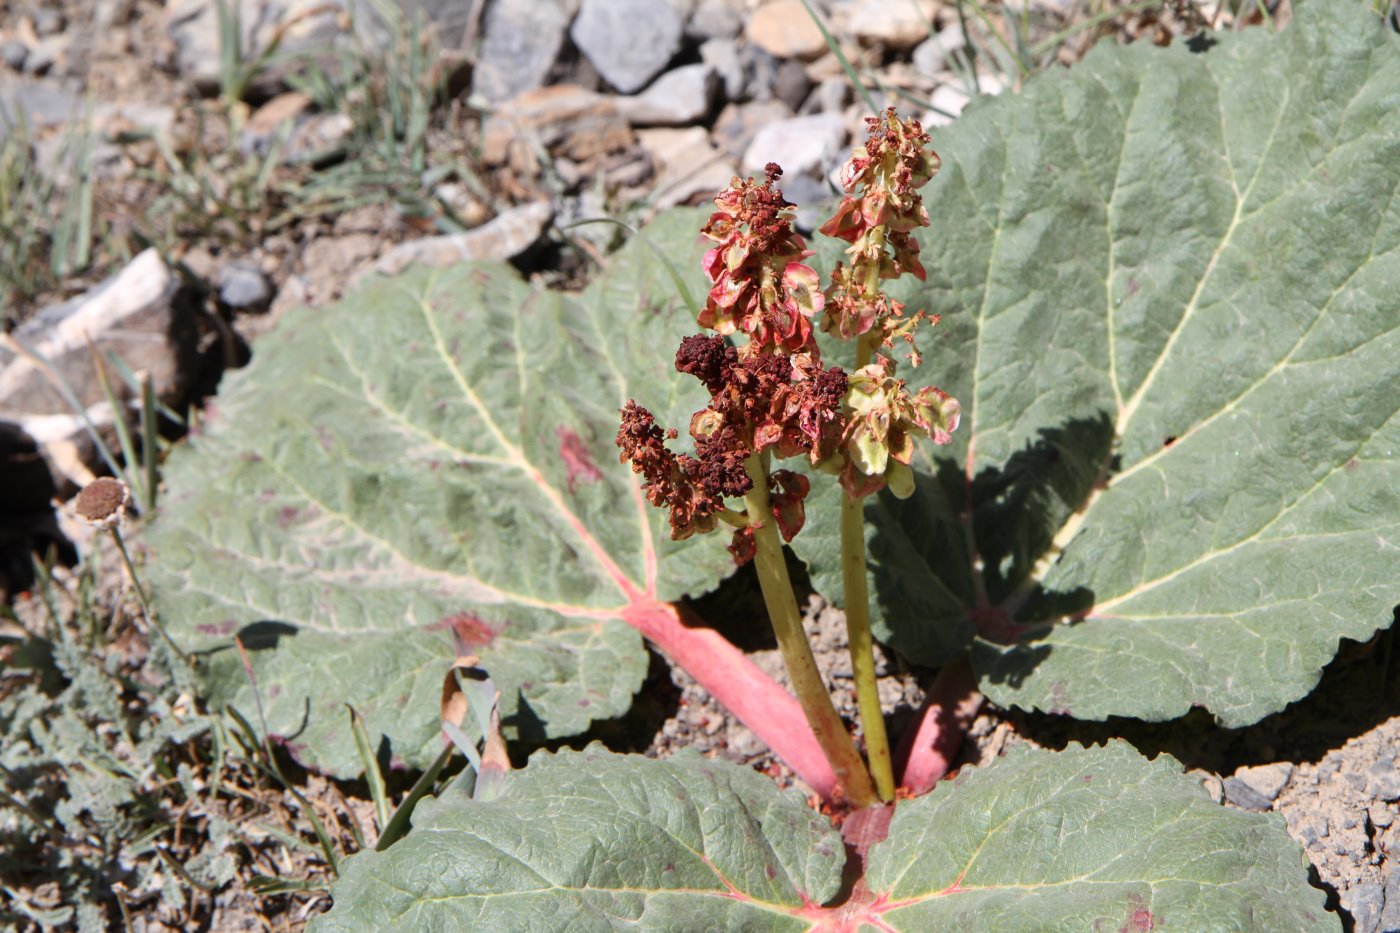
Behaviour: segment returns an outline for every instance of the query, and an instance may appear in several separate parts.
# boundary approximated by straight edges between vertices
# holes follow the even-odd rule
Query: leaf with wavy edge
[[[1105,747],[1052,752],[1021,747],[986,768],[970,768],[926,797],[898,803],[885,838],[869,848],[867,874],[841,893],[842,844],[826,820],[758,775],[728,763],[683,754],[665,762],[589,751],[535,756],[493,802],[447,797],[419,807],[411,833],[384,853],[368,852],[348,858],[332,891],[336,906],[310,927],[316,933],[387,930],[509,929],[514,931],[703,930],[923,933],[944,931],[1141,930],[1241,931],[1337,930],[1337,919],[1324,913],[1322,893],[1308,886],[1305,860],[1278,817],[1223,809],[1167,755],[1149,763],[1122,741]]]
[[[535,739],[573,735],[628,708],[648,666],[640,634],[648,637],[757,729],[823,792],[830,789],[829,773],[792,699],[714,631],[686,628],[669,600],[708,589],[733,569],[719,536],[671,542],[665,515],[650,507],[613,445],[619,407],[633,395],[681,425],[704,400],[703,387],[672,369],[673,347],[694,328],[693,310],[680,307],[671,274],[644,243],[633,242],[581,297],[532,289],[505,265],[469,265],[378,281],[331,309],[294,311],[263,341],[252,365],[230,377],[200,434],[171,458],[163,510],[153,529],[151,577],[163,617],[181,644],[210,654],[209,691],[215,705],[233,703],[251,718],[257,706],[231,640],[237,634],[250,650],[269,727],[303,762],[347,778],[361,765],[343,716],[346,702],[362,713],[373,740],[410,765],[425,765],[439,748],[436,695],[457,637],[479,656],[502,689],[502,715],[512,734]],[[659,220],[645,235],[690,277],[699,278],[699,211],[680,211]]]
[[[944,169],[925,192],[935,227],[921,236],[929,283],[900,297],[943,316],[920,370],[902,369],[913,387],[932,381],[961,399],[965,416],[954,447],[923,451],[917,495],[905,503],[882,496],[867,507],[879,634],[919,662],[940,663],[971,649],[986,694],[999,703],[1096,718],[1119,715],[1165,720],[1202,705],[1229,727],[1248,724],[1309,693],[1342,637],[1363,640],[1389,622],[1400,593],[1400,362],[1400,41],[1362,4],[1304,4],[1287,30],[1224,36],[1209,52],[1102,45],[1071,71],[1036,78],[1023,93],[978,105],[935,139]],[[795,543],[823,592],[840,592],[836,523],[831,508],[813,503],[809,528]]]

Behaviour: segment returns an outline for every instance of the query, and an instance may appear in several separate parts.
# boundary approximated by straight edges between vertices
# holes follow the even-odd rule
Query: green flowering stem
[[[871,628],[868,609],[867,573],[864,540],[863,499],[843,496],[840,519],[843,581],[848,639],[857,699],[864,732],[867,759],[881,799],[887,802],[893,799],[895,787],[890,747],[877,687]]]
[[[849,648],[859,710],[865,738],[867,759],[881,799],[888,802],[893,799],[895,787],[890,746],[878,693],[870,622],[863,511],[863,499],[843,495],[840,519],[842,574]],[[868,337],[863,335],[857,339],[857,369],[869,364],[872,351]]]
[[[754,486],[744,498],[755,545],[754,562],[766,607],[795,693],[812,731],[833,769],[846,799],[858,808],[876,804],[880,800],[865,764],[831,701],[830,695],[819,672],[801,621],[769,501],[769,480],[766,454],[756,454],[745,460],[745,468]]]

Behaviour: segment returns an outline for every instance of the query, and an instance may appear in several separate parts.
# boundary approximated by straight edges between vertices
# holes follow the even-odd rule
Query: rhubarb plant
[[[442,749],[435,695],[453,656],[476,654],[498,685],[506,740],[568,737],[625,710],[642,679],[645,637],[769,743],[825,808],[734,765],[685,755],[659,762],[593,749],[535,756],[479,801],[446,786],[395,845],[348,859],[320,930],[390,929],[1338,929],[1277,817],[1223,810],[1169,758],[1146,761],[1127,745],[1027,751],[945,778],[962,719],[982,700],[1085,718],[1169,719],[1200,705],[1227,726],[1247,725],[1309,692],[1343,638],[1364,640],[1391,620],[1397,583],[1400,238],[1400,42],[1362,5],[1308,3],[1284,31],[1223,36],[1207,50],[1099,47],[1071,71],[1034,78],[1020,94],[975,105],[931,145],[917,123],[885,114],[843,175],[847,190],[830,223],[809,240],[791,228],[777,170],[732,185],[710,212],[672,211],[631,242],[582,296],[549,294],[500,266],[475,265],[378,282],[333,310],[292,314],[249,369],[231,380],[197,438],[172,460],[150,576],[170,634],[200,661],[213,705],[264,706],[268,731],[304,763],[346,778],[359,771],[342,704],[358,708],[379,751],[421,768]],[[817,589],[847,608],[865,747],[833,711],[801,629],[781,553],[783,540],[809,565]],[[784,691],[678,602],[717,584],[738,562],[753,561],[797,696]],[[883,716],[867,694],[871,637],[940,673],[910,734],[883,739]]]

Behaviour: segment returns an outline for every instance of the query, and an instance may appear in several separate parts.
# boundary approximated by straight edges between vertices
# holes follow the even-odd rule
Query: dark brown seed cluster
[[[125,483],[111,477],[102,477],[95,480],[82,489],[75,502],[75,510],[80,517],[96,527],[108,527],[120,521],[124,512],[130,501],[130,492]]]
[[[745,496],[753,487],[745,463],[752,455],[771,449],[780,459],[805,454],[814,464],[832,455],[843,433],[842,403],[847,387],[847,376],[838,368],[825,369],[806,356],[791,357],[761,353],[741,353],[717,336],[694,335],[683,340],[675,358],[676,369],[700,379],[712,396],[708,407],[695,414],[689,427],[697,456],[676,455],[664,443],[677,432],[662,432],[651,413],[631,400],[623,410],[617,441],[624,461],[643,476],[648,500],[671,510],[672,537],[679,539],[714,528],[725,499]],[[803,475],[783,470],[775,472],[770,483],[772,512],[785,539],[790,540],[804,524],[803,501],[810,485]],[[731,549],[742,564],[752,554],[752,529],[739,529]]]

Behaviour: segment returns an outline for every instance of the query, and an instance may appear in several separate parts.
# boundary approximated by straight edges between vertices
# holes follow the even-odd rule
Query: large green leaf
[[[968,769],[924,798],[899,803],[885,839],[871,848],[866,878],[837,895],[844,858],[841,842],[825,821],[760,776],[730,764],[683,755],[666,762],[594,751],[537,756],[491,803],[446,797],[418,809],[411,834],[385,852],[349,858],[333,890],[335,908],[311,927],[318,933],[389,930],[654,931],[882,930],[927,933],[949,931],[1133,930],[1252,931],[1337,930],[1336,918],[1324,914],[1322,893],[1307,886],[1306,862],[1278,816],[1223,810],[1167,756],[1148,763],[1123,742],[1103,748],[1052,752],[1020,748],[987,769]]]
[[[530,287],[505,265],[468,265],[380,281],[331,309],[296,311],[260,343],[253,365],[229,378],[201,433],[172,458],[167,475],[171,492],[153,529],[151,575],[164,621],[186,647],[211,650],[209,688],[215,704],[233,703],[251,718],[257,706],[231,638],[238,634],[249,650],[270,731],[286,740],[301,759],[338,775],[358,774],[360,763],[346,719],[346,702],[361,711],[374,740],[408,763],[424,765],[440,744],[435,709],[455,630],[479,654],[502,689],[502,714],[515,734],[537,737],[572,735],[628,708],[648,663],[640,637],[621,615],[714,585],[733,565],[717,537],[671,543],[663,514],[649,507],[613,445],[619,406],[636,395],[670,423],[684,424],[705,397],[697,381],[672,371],[670,349],[696,325],[657,249],[693,280],[699,279],[698,212],[676,212],[628,247],[580,298]]]
[[[1343,636],[1361,640],[1388,623],[1400,589],[1400,179],[1400,41],[1364,3],[1303,3],[1286,31],[1223,35],[1209,52],[1101,45],[1081,65],[976,108],[934,139],[944,167],[926,191],[933,227],[921,236],[929,282],[904,292],[909,304],[942,314],[921,370],[903,369],[913,385],[936,383],[960,398],[966,413],[954,447],[923,451],[917,494],[904,503],[883,496],[867,506],[879,633],[912,658],[938,664],[971,648],[986,693],[999,702],[1097,719],[1116,714],[1163,720],[1203,705],[1231,727],[1255,721],[1309,692]],[[795,541],[825,592],[840,592],[836,519],[831,508],[813,503],[809,528]]]

